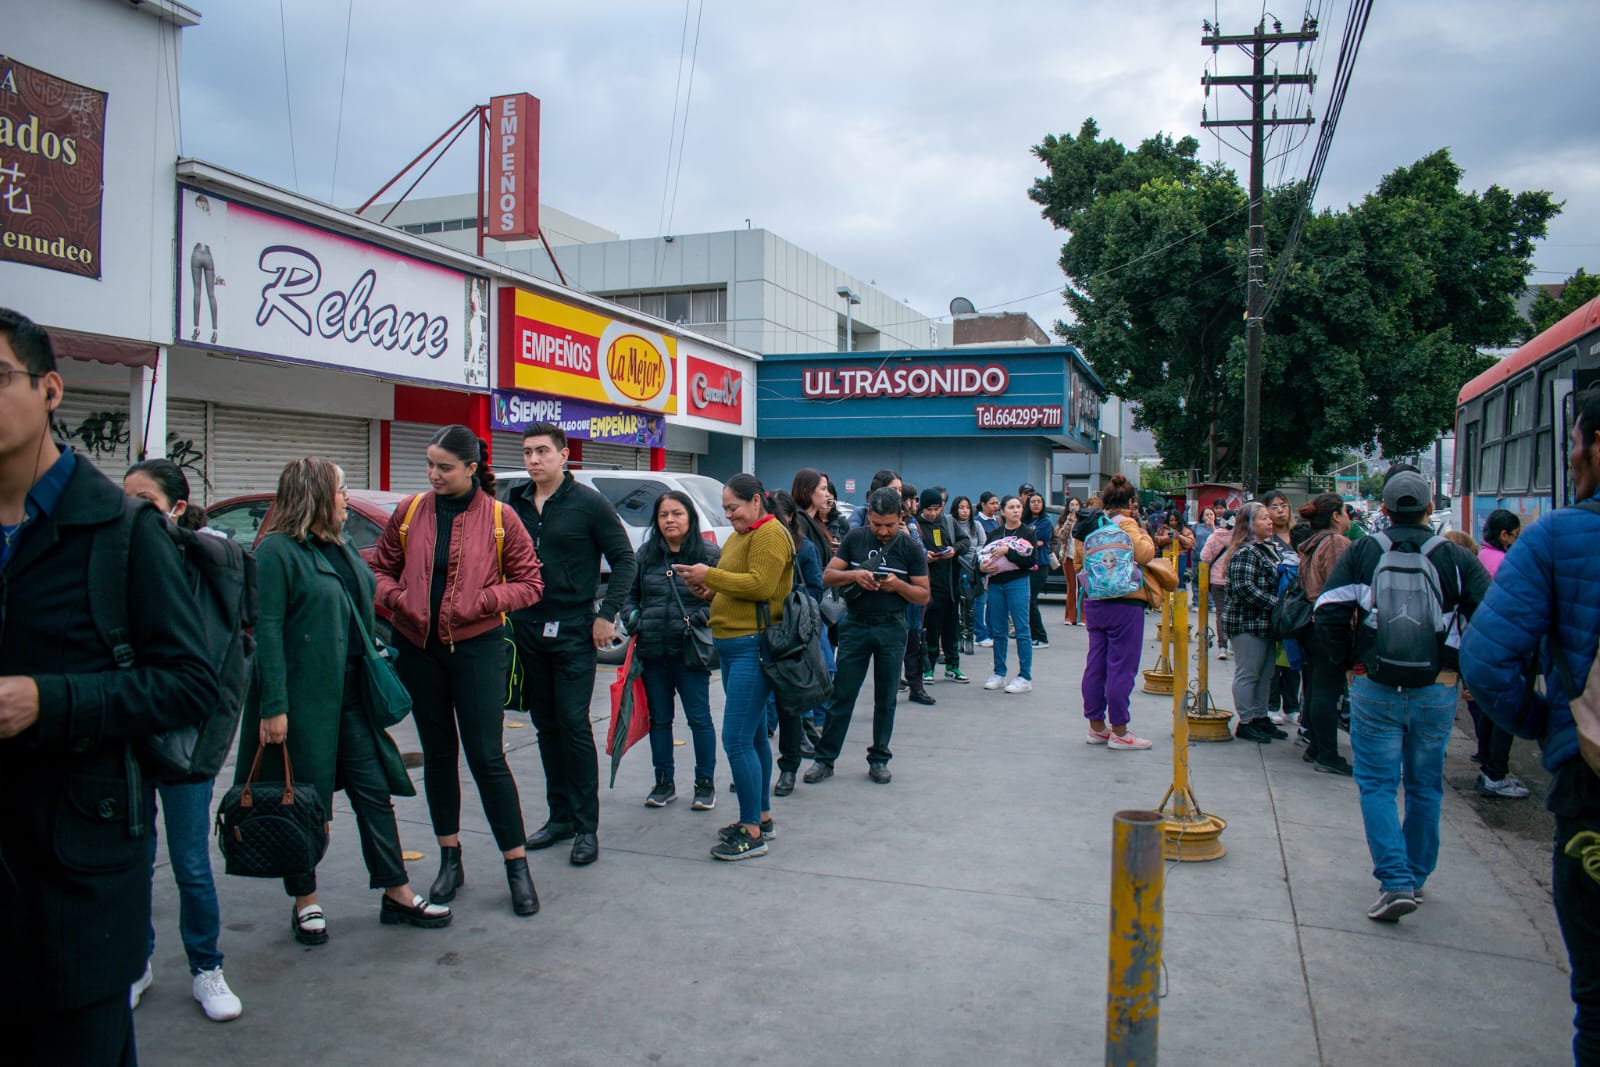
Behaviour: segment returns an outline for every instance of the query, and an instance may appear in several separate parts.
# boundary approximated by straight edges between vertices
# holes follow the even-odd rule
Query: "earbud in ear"
[[[47,405],[55,400],[57,394],[52,390],[46,392],[45,397]]]

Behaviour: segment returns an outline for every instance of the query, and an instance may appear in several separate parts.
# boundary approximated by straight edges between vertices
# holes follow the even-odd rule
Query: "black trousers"
[[[504,755],[503,728],[509,650],[499,629],[451,646],[432,641],[422,649],[399,637],[398,673],[413,697],[413,714],[423,751],[424,785],[434,836],[443,837],[459,834],[461,801],[459,762],[464,753],[497,845],[502,852],[523,846],[526,837],[517,787]]]
[[[408,881],[389,787],[364,704],[358,669],[346,669],[341,711],[335,775],[352,807],[371,889],[383,889],[403,885]],[[306,874],[284,878],[285,891],[292,896],[310,896],[318,889],[315,870]]]
[[[524,702],[537,732],[540,755],[545,774],[549,821],[571,825],[577,833],[596,833],[598,822],[598,758],[589,711],[596,677],[596,650],[592,641],[593,618],[561,621],[556,637],[544,637],[544,623],[513,620],[518,654],[522,661]]]
[[[1474,701],[1468,700],[1468,709],[1473,721],[1477,743],[1477,753],[1482,771],[1489,778],[1495,781],[1502,781],[1509,773],[1509,756],[1515,737],[1512,733],[1497,724],[1480,710]]]
[[[925,606],[908,605],[907,630],[903,656],[904,677],[909,689],[913,692],[924,691],[923,674],[926,667],[921,619],[925,616]],[[913,611],[918,621],[914,625],[911,621]]]
[[[1032,640],[1049,642],[1039,605],[1040,596],[1044,588],[1048,572],[1047,565],[1029,573],[1029,611],[1030,633]]]
[[[1346,687],[1346,673],[1332,658],[1320,634],[1313,629],[1310,639],[1302,645],[1307,655],[1303,671],[1305,694],[1303,722],[1311,737],[1309,750],[1313,758],[1331,761],[1338,757],[1338,719],[1340,702]]]
[[[904,660],[908,628],[902,612],[882,615],[860,616],[848,615],[839,623],[840,645],[837,652],[834,694],[827,707],[823,737],[816,747],[816,762],[831,764],[838,758],[846,739],[856,701],[865,680],[869,663],[874,667],[874,700],[873,741],[867,752],[868,763],[887,763],[892,755],[889,746],[893,731],[899,674]]]
[[[1553,895],[1555,908],[1569,957],[1571,996],[1575,1006],[1574,1062],[1579,1067],[1600,1067],[1600,885],[1584,871],[1580,859],[1565,855],[1565,846],[1581,831],[1600,832],[1600,778],[1576,755],[1556,770],[1546,804],[1556,817],[1556,834],[1553,852]]]
[[[925,610],[922,640],[927,651],[926,660],[937,662],[938,654],[942,648],[947,669],[959,667],[960,603],[945,591],[935,590]]]
[[[1302,680],[1300,671],[1292,668],[1275,665],[1272,672],[1268,706],[1270,710],[1280,710],[1287,715],[1299,714],[1302,703]]]
[[[69,1011],[50,1013],[9,1014],[9,1009],[0,1012],[0,1029],[4,1033],[5,1061],[19,1067],[136,1067],[137,1061],[132,1011],[127,992],[123,990],[112,996]],[[23,961],[10,961],[17,966],[24,965]]]

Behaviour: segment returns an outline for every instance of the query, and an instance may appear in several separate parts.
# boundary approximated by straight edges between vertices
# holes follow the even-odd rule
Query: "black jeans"
[[[886,764],[892,756],[889,746],[893,730],[899,674],[904,659],[908,629],[903,613],[860,615],[850,613],[839,623],[840,645],[837,652],[834,694],[827,707],[823,737],[816,747],[816,762],[832,765],[840,754],[850,725],[854,705],[865,680],[869,661],[874,667],[874,700],[873,741],[867,752],[868,763]]]
[[[1340,701],[1345,689],[1346,677],[1344,670],[1333,660],[1320,634],[1313,630],[1310,639],[1302,644],[1307,656],[1303,671],[1305,695],[1303,722],[1310,735],[1309,751],[1312,758],[1330,762],[1338,758],[1338,721]]]
[[[1292,668],[1274,665],[1271,676],[1271,682],[1268,706],[1273,711],[1281,710],[1285,715],[1294,715],[1299,713],[1301,709],[1302,686],[1301,671]]]
[[[1579,1067],[1600,1067],[1600,884],[1584,872],[1579,859],[1565,855],[1564,848],[1575,835],[1583,831],[1600,832],[1600,778],[1576,755],[1556,770],[1546,804],[1556,816],[1556,834],[1553,855],[1553,888],[1554,904],[1569,957],[1571,972],[1571,994],[1575,1007],[1574,1063]]]
[[[925,616],[926,607],[908,604],[906,611],[906,620],[907,632],[903,655],[904,677],[911,692],[924,691],[923,673],[926,666],[922,635],[922,621]]]
[[[544,623],[513,620],[518,653],[522,661],[524,702],[537,732],[541,760],[545,774],[549,821],[571,825],[577,833],[596,833],[598,822],[598,758],[589,711],[596,677],[596,660],[591,617],[561,621],[556,637],[544,637]]]
[[[1048,642],[1048,636],[1039,606],[1039,599],[1044,587],[1048,572],[1048,564],[1029,573],[1029,613],[1030,633],[1032,640]]]
[[[947,669],[957,669],[959,665],[960,602],[941,590],[935,590],[925,610],[923,632],[923,642],[928,651],[928,659],[936,661],[938,652],[942,648]]]
[[[517,787],[504,755],[503,728],[509,649],[499,628],[451,646],[432,641],[423,649],[397,637],[400,656],[396,668],[413,699],[415,723],[422,746],[425,790],[434,835],[441,838],[459,833],[461,800],[459,760],[463,751],[498,847],[504,852],[522,846],[526,837]]]
[[[132,1013],[127,992],[123,991],[109,997],[69,1011],[15,1015],[0,1012],[0,1025],[5,1031],[6,1061],[21,1067],[56,1067],[67,1064],[100,1067],[136,1067],[137,1062]]]
[[[384,889],[407,884],[408,878],[401,856],[401,845],[388,782],[364,703],[358,669],[346,669],[336,760],[336,777],[352,806],[371,889]],[[290,896],[310,896],[317,890],[316,871],[284,878],[284,888]]]
[[[1468,700],[1468,707],[1474,726],[1477,743],[1477,753],[1482,771],[1490,780],[1501,781],[1509,775],[1509,757],[1515,735],[1497,724],[1480,710],[1474,701]]]

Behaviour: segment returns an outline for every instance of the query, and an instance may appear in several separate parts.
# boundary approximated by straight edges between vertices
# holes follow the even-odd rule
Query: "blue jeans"
[[[220,914],[209,854],[213,780],[192,784],[158,785],[158,805],[165,824],[170,862],[179,891],[180,911],[180,932],[192,975],[223,966],[223,955],[219,952]],[[158,835],[152,820],[151,859],[155,861]],[[149,932],[149,956],[154,954],[156,935],[153,920]]]
[[[739,822],[753,825],[759,824],[762,812],[770,810],[770,789],[773,761],[767,730],[766,709],[771,690],[759,662],[759,634],[714,640],[719,659],[725,698],[722,732],[722,741],[739,803]]]
[[[990,635],[994,641],[993,651],[994,673],[1003,677],[1007,672],[1008,633],[1005,619],[1009,617],[1014,628],[1018,647],[1019,677],[1031,680],[1032,652],[1032,639],[1029,624],[1029,614],[1031,583],[1027,575],[1001,584],[991,584],[990,591],[991,630]]]
[[[1358,675],[1352,682],[1350,740],[1364,826],[1375,875],[1384,891],[1421,889],[1437,862],[1444,759],[1456,708],[1457,688],[1438,684],[1399,691]],[[1405,810],[1403,824],[1396,806],[1396,790],[1404,785]]]
[[[716,737],[709,706],[709,673],[690,669],[680,658],[672,659],[644,659],[642,677],[649,703],[652,762],[656,772],[671,781],[675,772],[672,737],[674,714],[674,691],[681,700],[693,743],[696,780],[714,778]]]
[[[986,582],[974,600],[974,640],[980,642],[989,639],[991,635],[987,617],[988,612],[989,592]]]

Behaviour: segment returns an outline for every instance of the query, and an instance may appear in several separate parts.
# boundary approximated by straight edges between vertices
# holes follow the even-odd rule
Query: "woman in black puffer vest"
[[[635,580],[621,615],[637,642],[633,653],[641,659],[650,716],[650,739],[656,782],[645,804],[660,808],[676,799],[672,734],[675,694],[682,703],[693,742],[695,762],[694,810],[711,810],[715,805],[716,736],[709,708],[709,673],[687,665],[684,652],[687,640],[685,615],[699,625],[707,622],[711,605],[694,594],[685,581],[672,570],[675,564],[716,566],[721,556],[717,543],[702,536],[694,506],[687,494],[669,489],[655,503],[651,531],[639,552]]]

